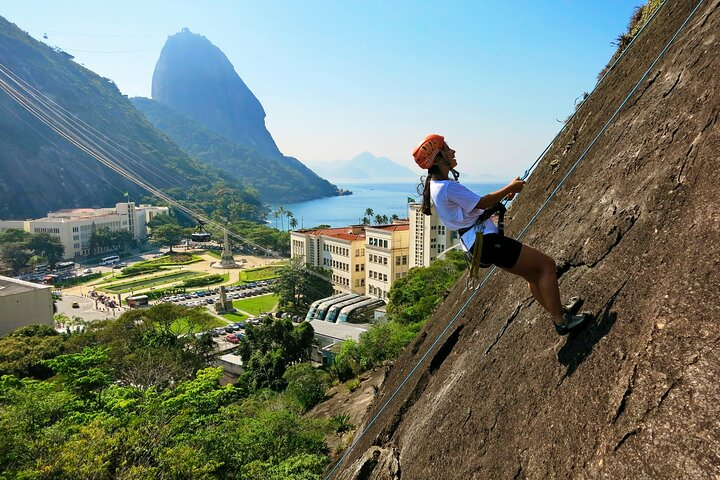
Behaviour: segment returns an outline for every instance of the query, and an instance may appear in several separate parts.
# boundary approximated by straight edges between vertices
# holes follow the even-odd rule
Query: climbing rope
[[[665,54],[675,40],[695,14],[704,0],[699,0],[688,16],[658,55],[617,109],[577,160],[516,238],[518,240],[522,237],[550,201],[554,197],[570,175],[577,167],[585,157],[589,151],[633,95],[657,63]],[[329,480],[335,471],[344,461],[358,443],[374,424],[387,407],[401,390],[436,346],[465,310],[473,299],[481,287],[485,285],[497,268],[493,267],[483,280],[468,298],[407,375],[349,447],[343,455],[328,473],[324,480]],[[663,2],[659,10],[667,2]]]

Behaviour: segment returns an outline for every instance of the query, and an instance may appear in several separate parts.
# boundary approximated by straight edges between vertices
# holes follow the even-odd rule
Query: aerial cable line
[[[158,197],[193,219],[197,219],[220,230],[225,230],[226,227],[216,222],[202,213],[192,210],[156,188],[152,184],[140,179],[137,175],[118,165],[116,161],[112,161],[113,157],[85,140],[83,136],[72,131],[61,121],[51,116],[29,98],[25,96],[0,76],[0,87],[12,98],[39,120],[79,149],[125,178],[135,183]],[[233,238],[266,253],[266,255],[273,258],[282,259],[280,255],[272,250],[255,243],[228,229],[228,235]],[[304,271],[323,280],[328,280],[324,276],[303,266]],[[8,76],[4,70],[9,70],[6,66],[2,66],[0,72]]]
[[[388,406],[417,370],[469,305],[482,286],[486,284],[498,267],[493,267],[483,280],[463,304],[450,321],[444,328],[400,384],[383,404],[376,414],[348,448],[343,455],[326,475],[325,480],[329,480],[335,471],[344,461],[363,437],[375,423]],[[535,220],[581,162],[592,147],[619,113],[649,74],[657,63],[665,54],[672,44],[694,15],[704,0],[699,0],[692,11],[670,39],[632,89],[602,128],[548,197],[515,239],[519,240]],[[667,2],[663,2],[658,9],[662,6]]]
[[[526,180],[529,176],[537,164],[538,164],[560,136],[564,133],[574,118],[587,102],[589,98],[593,95],[599,86],[603,81],[614,69],[617,63],[623,58],[635,41],[641,34],[647,25],[649,25],[655,16],[663,7],[667,0],[664,0],[655,10],[652,14],[633,37],[629,44],[625,47],[621,53],[605,71],[602,77],[596,83],[591,91],[565,122],[563,126],[556,135],[532,164],[525,171],[521,179]]]
[[[187,184],[181,184],[174,177],[167,175],[159,169],[155,168],[146,160],[132,152],[117,142],[110,138],[105,136],[93,127],[59,105],[54,103],[51,99],[16,75],[5,66],[0,63],[0,71],[8,76],[24,91],[34,98],[47,109],[76,128],[86,131],[88,135],[93,136],[113,149],[126,152],[127,156],[136,161],[139,166],[144,168],[149,174],[154,175],[168,184],[184,189],[188,188]],[[131,169],[127,165],[126,168]]]
[[[3,108],[15,117],[51,145],[55,146],[59,150],[63,150],[59,145],[39,131],[31,124],[8,106],[3,104]],[[89,166],[83,163],[79,163],[77,164],[83,168],[113,189],[117,190],[120,194],[126,193],[121,189],[89,167]]]

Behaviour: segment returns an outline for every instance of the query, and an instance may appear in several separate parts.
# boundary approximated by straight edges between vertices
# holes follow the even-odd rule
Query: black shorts
[[[483,236],[483,246],[481,256],[481,264],[488,265],[492,264],[504,268],[513,268],[517,262],[522,247],[522,243],[510,237],[503,236],[498,234],[487,234]],[[470,247],[466,254],[469,260],[472,261],[472,255],[473,247]]]

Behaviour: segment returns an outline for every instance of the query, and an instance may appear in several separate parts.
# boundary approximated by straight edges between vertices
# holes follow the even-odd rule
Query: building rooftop
[[[396,231],[400,231],[409,230],[409,224],[405,223],[401,224],[382,225],[370,226],[366,227],[370,229],[389,231],[393,232]]]
[[[309,235],[322,236],[331,237],[349,241],[365,239],[364,228],[359,228],[356,226],[351,226],[349,227],[340,227],[324,229],[308,230],[301,230],[297,232]]]
[[[339,340],[344,340],[349,338],[357,341],[362,333],[368,330],[370,326],[369,324],[332,323],[321,320],[311,320],[310,323],[314,330],[315,334]]]
[[[33,283],[4,276],[0,276],[0,296],[6,296],[43,289],[50,289],[51,287],[47,285],[40,285]]]

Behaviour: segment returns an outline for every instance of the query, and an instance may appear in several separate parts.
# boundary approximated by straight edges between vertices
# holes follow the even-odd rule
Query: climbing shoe
[[[555,329],[559,335],[566,335],[572,331],[577,329],[582,326],[588,321],[593,318],[591,313],[585,312],[577,314],[563,313],[563,317],[564,323],[560,324],[555,324]]]

